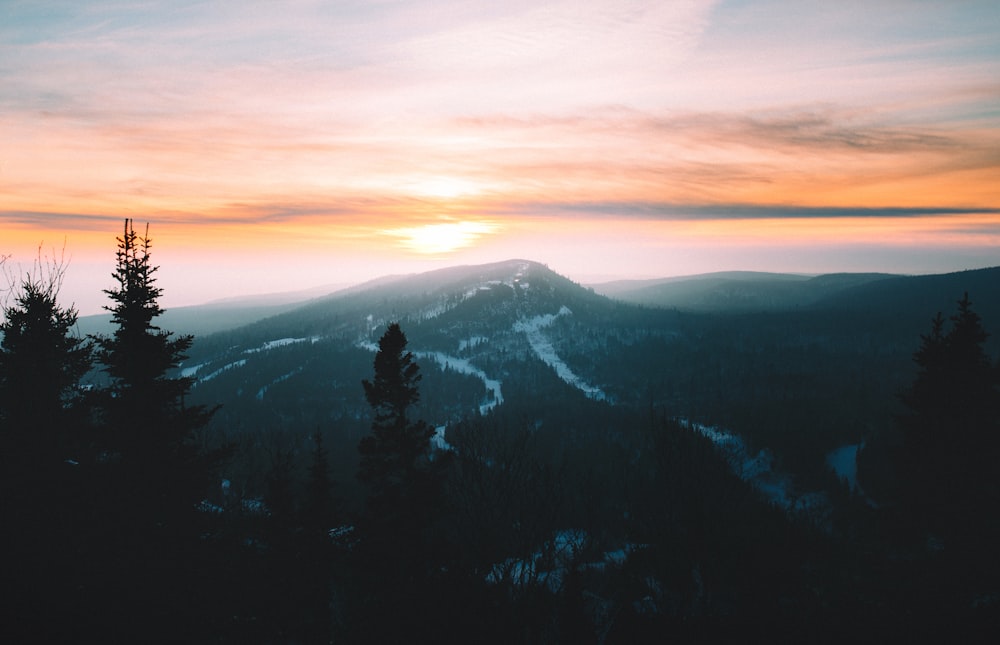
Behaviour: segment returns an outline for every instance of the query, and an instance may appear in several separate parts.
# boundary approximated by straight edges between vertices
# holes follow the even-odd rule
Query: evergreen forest
[[[1000,363],[996,269],[920,281],[876,275],[826,281],[822,300],[797,281],[779,308],[699,311],[672,308],[607,298],[532,263],[449,270],[413,281],[384,282],[199,338],[164,328],[152,236],[126,219],[110,261],[106,330],[81,335],[77,311],[58,300],[67,265],[39,263],[10,283],[0,318],[0,508],[3,566],[0,641],[7,643],[534,643],[538,644],[920,642],[994,642],[1000,631]],[[851,477],[831,465],[832,454],[846,446]]]

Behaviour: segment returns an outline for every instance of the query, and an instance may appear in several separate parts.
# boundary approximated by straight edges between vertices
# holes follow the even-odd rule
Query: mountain
[[[353,468],[358,440],[371,423],[360,382],[371,377],[375,344],[389,322],[399,321],[422,370],[421,399],[416,415],[441,428],[483,415],[502,425],[535,427],[554,460],[569,450],[611,451],[622,436],[648,425],[650,413],[680,416],[737,432],[748,440],[750,452],[768,448],[782,468],[796,473],[804,483],[822,484],[827,452],[891,425],[899,391],[913,377],[912,355],[938,309],[948,315],[967,289],[988,330],[1000,334],[1000,268],[935,276],[893,277],[874,274],[835,274],[815,277],[741,274],[666,282],[658,286],[683,286],[690,301],[717,302],[727,286],[744,285],[759,305],[770,292],[769,308],[735,307],[682,311],[630,304],[594,292],[533,261],[516,260],[381,279],[320,298],[245,326],[198,338],[182,371],[196,380],[192,402],[223,405],[212,425],[219,436],[243,436],[248,443],[282,440],[301,443],[317,428],[331,429],[331,450],[347,471]]]
[[[414,351],[431,364],[437,364],[480,381],[482,402],[454,410],[473,411],[497,394],[484,383],[546,365],[570,389],[575,387],[594,399],[609,396],[596,384],[597,372],[584,361],[572,368],[566,360],[574,361],[584,348],[588,330],[610,330],[635,324],[635,320],[653,321],[658,334],[669,334],[669,312],[645,312],[610,301],[534,262],[517,260],[480,266],[457,267],[411,276],[398,276],[355,287],[238,329],[199,339],[185,368],[199,377],[199,389],[207,382],[223,382],[256,374],[252,383],[260,392],[277,382],[298,381],[297,374],[309,372],[312,365],[324,361],[370,362],[372,348],[388,322],[400,321]],[[304,363],[296,363],[292,372],[276,374],[268,367],[279,354],[293,354],[302,349]],[[351,386],[365,376],[359,371]],[[360,391],[353,393],[360,404]]]
[[[345,289],[345,285],[327,285],[311,289],[289,292],[234,297],[198,305],[168,308],[156,321],[160,327],[177,333],[201,336],[238,327],[297,308],[311,300]],[[79,317],[76,330],[82,335],[95,334],[108,334],[112,332],[111,317],[110,313]]]
[[[901,388],[914,381],[913,353],[938,308],[948,314],[968,290],[987,328],[997,334],[1000,269],[916,277],[821,276],[816,278],[726,277],[735,281],[806,284],[825,295],[795,307],[685,311],[633,305],[595,293],[532,261],[514,261],[385,278],[320,298],[251,324],[198,338],[180,371],[195,382],[184,403],[222,404],[198,441],[231,450],[181,550],[179,574],[209,588],[194,601],[215,626],[231,625],[234,640],[287,640],[299,624],[326,623],[359,610],[367,617],[342,641],[371,641],[369,625],[385,619],[384,608],[420,598],[417,622],[440,607],[454,607],[443,630],[418,641],[524,641],[527,634],[561,642],[656,642],[698,634],[711,642],[790,634],[790,642],[811,641],[818,632],[834,638],[923,631],[913,615],[933,615],[950,637],[955,625],[995,623],[995,536],[966,528],[990,525],[964,521],[995,502],[967,504],[963,489],[948,493],[962,519],[943,539],[911,526],[892,503],[892,487],[870,488],[872,463],[874,445],[887,445]],[[445,479],[431,497],[407,496],[407,521],[382,538],[369,527],[382,524],[387,506],[364,504],[368,492],[357,482],[359,440],[370,432],[371,414],[360,383],[372,377],[377,340],[391,321],[400,321],[420,370],[418,417],[434,425],[437,451],[419,465],[440,465]],[[90,582],[104,561],[134,563],[93,529],[93,515],[71,497],[53,535],[97,536],[78,554],[110,554],[81,569],[72,554],[50,570],[82,571],[65,582],[67,606],[95,588]],[[93,467],[56,454],[38,482],[75,482],[92,470],[98,477],[80,499],[101,499],[120,458],[102,451]],[[315,484],[342,503],[311,525]],[[139,553],[161,571],[161,542],[141,542]],[[827,464],[857,475],[852,495]],[[987,442],[955,443],[961,456]],[[75,486],[47,486],[60,501]],[[28,567],[18,580],[35,580],[38,567]],[[122,517],[120,505],[108,505],[108,518]],[[37,598],[50,597],[48,577]],[[711,293],[719,284],[708,279],[701,286]],[[97,432],[72,440],[101,441]],[[511,616],[535,620],[531,630]],[[453,614],[470,620],[455,628]]]
[[[811,305],[851,287],[893,277],[889,274],[869,273],[851,273],[831,274],[812,277],[804,275],[756,272],[722,272],[690,276],[632,281],[620,281],[592,285],[594,291],[625,302],[691,311],[710,312],[756,311],[790,309]]]
[[[676,313],[644,310],[611,301],[534,262],[517,260],[486,265],[458,267],[410,276],[395,276],[349,289],[243,327],[198,338],[181,372],[195,379],[191,402],[223,405],[213,421],[212,431],[252,446],[277,440],[301,449],[308,434],[319,428],[334,430],[328,440],[335,467],[352,472],[357,442],[370,426],[369,411],[360,383],[371,377],[375,345],[388,323],[399,320],[423,373],[416,415],[441,428],[483,414],[518,425],[529,423],[550,439],[553,455],[560,444],[589,444],[596,435],[612,436],[622,425],[638,425],[630,418],[643,390],[632,383],[648,380],[647,367],[629,365],[626,376],[619,379],[614,346],[640,338],[647,342],[674,336]]]

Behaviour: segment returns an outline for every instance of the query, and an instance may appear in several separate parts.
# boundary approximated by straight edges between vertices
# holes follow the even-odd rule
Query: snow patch
[[[500,380],[490,379],[485,372],[471,364],[469,360],[452,356],[439,352],[420,351],[414,352],[414,356],[433,360],[443,369],[447,368],[461,373],[473,376],[481,380],[490,396],[480,405],[479,411],[481,415],[485,415],[491,410],[503,402],[503,398]]]
[[[181,378],[187,378],[194,377],[197,373],[205,365],[204,363],[200,363],[193,366],[187,367],[182,367],[180,372]]]
[[[454,308],[454,304],[450,305],[443,302],[427,308],[419,312],[414,316],[410,316],[420,321],[426,321],[440,316]]]
[[[236,361],[232,362],[205,376],[200,378],[198,382],[201,383],[206,382],[215,378],[224,372],[233,369],[245,366],[247,359],[241,359]]]
[[[509,558],[502,562],[494,564],[486,575],[486,583],[491,584],[507,583],[518,588],[530,585],[544,585],[551,593],[558,593],[563,586],[567,573],[572,569],[604,570],[610,567],[622,567],[630,555],[642,547],[631,543],[625,545],[620,548],[602,553],[599,560],[583,561],[591,539],[587,532],[574,529],[556,531],[550,540],[546,541],[540,550],[525,558]]]
[[[533,350],[540,360],[556,371],[559,378],[568,384],[582,391],[587,397],[597,400],[607,400],[607,395],[598,387],[589,384],[573,372],[571,368],[559,357],[553,345],[542,333],[542,329],[548,327],[561,316],[572,315],[571,310],[563,304],[557,314],[546,314],[515,322],[513,328],[515,332],[521,332],[525,334]]]
[[[286,338],[265,342],[260,347],[244,350],[243,354],[252,354],[271,350],[280,347],[287,346],[292,344],[312,341],[313,342],[317,341],[319,337],[313,337],[311,338]]]
[[[826,459],[827,464],[841,480],[845,481],[852,492],[858,490],[857,469],[857,455],[861,445],[859,444],[849,444],[836,449],[827,454]]]
[[[473,336],[468,339],[464,339],[459,341],[458,351],[461,352],[467,349],[472,349],[488,341],[488,338],[481,336]]]
[[[828,466],[841,480],[845,482],[852,494],[860,495],[868,505],[875,508],[878,504],[866,494],[858,479],[857,466],[857,458],[859,453],[864,447],[864,442],[856,444],[849,444],[836,449],[827,454],[826,461]]]
[[[283,382],[303,371],[303,366],[296,369],[275,379],[269,384],[264,386],[259,389],[256,395],[256,399],[259,401],[263,401],[265,395],[270,386]]]
[[[431,446],[436,450],[445,451],[453,451],[454,449],[452,445],[445,440],[445,433],[447,428],[446,424],[435,428],[435,434],[430,439]]]
[[[800,492],[795,489],[791,476],[774,470],[773,455],[769,450],[763,449],[754,454],[750,452],[744,439],[737,434],[713,427],[681,420],[682,425],[701,434],[711,440],[721,451],[735,474],[752,486],[774,504],[787,512],[814,514],[819,511],[824,511],[828,506],[826,495],[820,492]]]

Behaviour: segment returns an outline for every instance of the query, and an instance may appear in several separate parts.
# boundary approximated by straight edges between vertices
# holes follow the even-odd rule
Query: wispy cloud
[[[992,216],[996,221],[996,226],[990,230],[1000,233],[1000,208],[904,207],[871,208],[859,207],[818,207],[777,204],[772,205],[718,204],[714,205],[628,202],[566,202],[546,205],[532,204],[512,207],[508,212],[520,212],[524,214],[549,214],[557,217],[571,214],[580,216],[636,218],[667,221],[788,219],[899,218],[903,219],[932,217],[936,219],[972,215]]]
[[[115,230],[121,216],[154,219],[170,231],[210,227],[250,241],[349,239],[353,248],[383,253],[387,230],[445,232],[444,224],[493,222],[498,229],[469,236],[471,249],[538,227],[632,221],[637,226],[698,229],[698,235],[723,235],[707,224],[785,220],[827,233],[821,222],[890,221],[897,227],[962,222],[962,231],[994,230],[1000,198],[1000,59],[994,27],[1000,11],[991,0],[956,3],[655,0],[402,2],[296,0],[243,2],[91,0],[71,3],[17,2],[0,8],[0,225],[26,239],[60,231]],[[668,245],[668,234],[629,238]]]

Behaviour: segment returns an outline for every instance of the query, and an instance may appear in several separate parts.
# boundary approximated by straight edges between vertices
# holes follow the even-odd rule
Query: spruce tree
[[[73,333],[78,314],[72,306],[65,308],[58,305],[57,298],[64,272],[62,264],[54,263],[47,269],[39,261],[14,290],[13,304],[2,306],[3,319],[0,323],[0,425],[6,435],[7,455],[20,456],[29,446],[55,448],[60,439],[66,439],[69,431],[71,407],[80,400],[79,382],[91,365],[92,351],[86,340]],[[61,445],[63,453],[54,457],[63,460],[71,455],[65,453],[69,446]]]
[[[996,516],[991,510],[1000,499],[993,471],[1000,454],[1000,375],[985,351],[984,344],[988,336],[966,293],[958,303],[958,310],[950,319],[950,328],[946,330],[944,317],[939,313],[933,320],[930,332],[921,337],[921,344],[914,356],[919,371],[912,385],[900,395],[907,410],[899,419],[904,441],[902,470],[905,507],[912,522],[940,537],[997,531],[995,519],[989,528],[981,522]]]
[[[77,574],[80,564],[77,554],[87,528],[87,513],[79,511],[90,501],[84,479],[91,461],[85,458],[86,414],[79,382],[90,366],[91,350],[86,341],[72,333],[78,316],[74,308],[59,306],[57,297],[63,274],[63,265],[55,262],[47,267],[40,262],[16,284],[11,285],[10,300],[3,304],[0,327],[0,520],[5,528],[0,533],[0,553],[4,554],[3,575],[6,588],[12,591],[0,611],[0,623],[9,642],[60,640],[51,617],[57,614],[71,624],[83,578]]]
[[[127,218],[122,236],[117,239],[116,267],[112,276],[118,285],[105,291],[114,304],[104,308],[112,313],[112,324],[116,327],[113,335],[95,337],[99,361],[110,380],[104,407],[112,450],[120,451],[122,458],[147,467],[163,466],[174,471],[155,473],[166,478],[162,485],[174,485],[181,474],[178,470],[188,470],[197,460],[193,433],[208,422],[212,412],[201,406],[187,406],[184,400],[193,383],[192,379],[174,374],[194,339],[189,335],[177,336],[156,326],[153,320],[164,312],[157,302],[163,290],[155,285],[155,274],[159,268],[151,263],[152,242],[147,233],[140,237]]]
[[[131,516],[117,520],[130,524],[124,528],[141,534],[151,544],[194,532],[194,507],[208,487],[212,456],[201,454],[195,440],[195,432],[206,424],[213,412],[201,406],[186,406],[184,399],[194,381],[175,374],[193,340],[192,336],[176,336],[155,326],[155,319],[164,312],[158,302],[163,290],[156,285],[157,268],[151,261],[152,242],[147,232],[140,237],[129,218],[125,220],[123,234],[117,238],[116,265],[112,276],[116,284],[105,292],[113,303],[104,308],[112,313],[113,335],[94,337],[98,360],[109,382],[99,395],[99,438],[105,457],[108,502],[129,507]]]
[[[374,379],[363,381],[365,396],[373,411],[372,434],[359,442],[360,462],[359,478],[371,488],[364,514],[359,526],[360,540],[356,553],[358,587],[352,593],[350,636],[352,642],[404,642],[408,640],[427,640],[428,621],[436,619],[434,607],[442,563],[442,541],[438,529],[444,460],[431,458],[430,443],[434,430],[423,421],[409,418],[409,408],[419,401],[418,384],[421,377],[412,353],[406,350],[407,339],[397,323],[391,323],[381,338],[374,362]]]
[[[332,491],[332,484],[329,471],[329,464],[321,433],[317,430],[312,436],[313,444],[312,459],[308,469],[305,503],[302,512],[302,522],[306,529],[312,532],[324,533],[333,528],[332,523],[335,518],[335,502]]]
[[[371,487],[369,504],[380,513],[403,513],[412,507],[406,501],[421,489],[422,474],[427,471],[430,441],[435,431],[422,420],[411,420],[408,415],[408,409],[419,401],[418,384],[422,378],[412,353],[406,350],[407,340],[398,323],[391,323],[379,341],[379,349],[374,360],[374,379],[362,381],[366,399],[373,411],[372,435],[362,439],[359,445],[361,460],[359,478]]]
[[[208,488],[212,471],[222,453],[203,453],[197,445],[195,433],[210,419],[212,410],[184,403],[193,381],[175,374],[193,340],[191,336],[176,336],[157,327],[154,319],[164,312],[158,302],[163,290],[156,285],[157,268],[151,261],[152,242],[147,232],[140,236],[127,218],[117,246],[113,288],[104,290],[113,303],[105,308],[112,313],[112,335],[94,337],[99,362],[109,381],[99,394],[98,439],[103,449],[94,512],[94,559],[104,559],[100,572],[105,595],[95,594],[95,600],[108,606],[121,605],[121,631],[138,642],[154,636],[173,641],[186,640],[185,630],[195,629],[196,618],[210,600],[198,594],[209,592],[205,582],[195,584],[195,576],[203,576],[212,563],[199,560],[207,548],[201,537],[207,530],[209,519],[198,513],[196,506]],[[147,631],[154,623],[162,633],[152,635]]]

